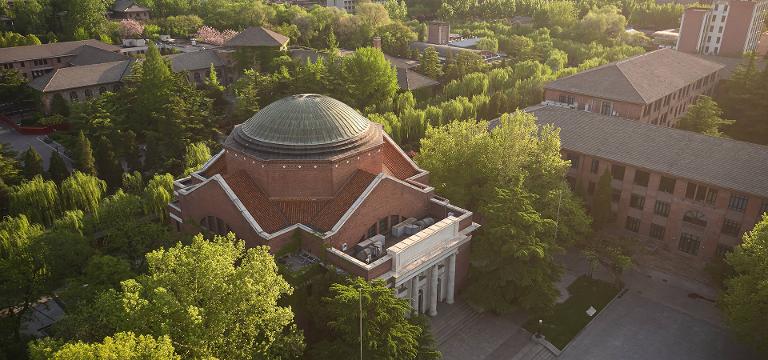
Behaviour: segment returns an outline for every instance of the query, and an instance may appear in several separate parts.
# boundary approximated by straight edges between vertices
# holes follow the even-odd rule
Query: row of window
[[[36,66],[48,65],[50,60],[46,59],[36,59],[38,60],[33,60],[33,65]],[[16,63],[10,62],[12,63],[6,63],[2,64],[4,69],[11,69],[15,68]],[[25,63],[25,61],[18,62],[18,67],[22,68],[26,67]],[[61,63],[61,58],[56,58],[56,63]],[[54,59],[51,59],[52,63]]]
[[[683,217],[684,222],[702,227],[707,227],[707,221],[704,215],[700,212],[694,210],[690,210],[685,213]],[[726,218],[723,223],[721,230],[722,234],[728,235],[736,237],[740,235],[741,224],[735,220]],[[639,232],[641,220],[631,216],[627,216],[625,224],[625,229],[635,232]],[[655,238],[662,239],[664,234],[664,230],[663,226],[652,223],[650,235]],[[669,203],[657,202],[657,209],[660,209],[665,214],[661,216],[667,217],[669,212]],[[660,206],[660,203],[665,205]],[[658,212],[654,212],[660,215]]]
[[[79,96],[77,91],[71,91],[69,94],[69,98],[71,102],[75,102],[79,100]],[[93,90],[91,89],[85,89],[84,92],[86,99],[93,97]],[[107,88],[103,86],[99,88],[99,94],[103,94],[107,92]],[[116,92],[120,89],[120,85],[119,84],[115,84],[112,88],[114,92]]]

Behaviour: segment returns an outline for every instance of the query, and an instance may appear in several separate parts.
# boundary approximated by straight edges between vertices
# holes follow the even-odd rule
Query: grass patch
[[[612,284],[599,280],[581,276],[574,281],[568,288],[570,296],[565,302],[555,305],[551,313],[544,316],[531,318],[523,326],[532,333],[537,333],[539,329],[538,320],[542,318],[543,324],[541,331],[547,340],[561,350],[593,319],[586,314],[587,309],[592,306],[599,312],[617,295],[620,289]]]

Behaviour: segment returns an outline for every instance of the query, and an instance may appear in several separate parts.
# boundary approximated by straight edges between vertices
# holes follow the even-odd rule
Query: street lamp
[[[359,324],[360,356],[360,360],[364,359],[363,358],[363,336],[362,315],[362,286],[358,287],[359,293]]]
[[[538,326],[537,337],[539,337],[539,339],[542,335],[543,324],[543,320],[541,319],[539,319],[538,322]]]

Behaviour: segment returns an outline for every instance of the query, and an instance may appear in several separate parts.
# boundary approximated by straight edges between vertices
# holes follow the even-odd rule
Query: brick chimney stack
[[[372,38],[372,46],[377,49],[381,50],[382,48],[382,42],[381,37],[377,36]]]

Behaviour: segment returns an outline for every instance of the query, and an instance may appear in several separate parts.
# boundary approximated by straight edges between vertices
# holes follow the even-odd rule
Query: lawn
[[[549,315],[541,317],[543,321],[541,331],[547,340],[558,348],[563,349],[590,321],[595,316],[589,317],[585,311],[591,306],[595,308],[598,313],[617,295],[620,289],[612,284],[599,280],[581,276],[574,281],[568,288],[570,296],[565,302],[555,305],[553,312]],[[538,321],[540,317],[533,317],[527,321],[524,327],[532,333],[537,333],[539,329]]]

